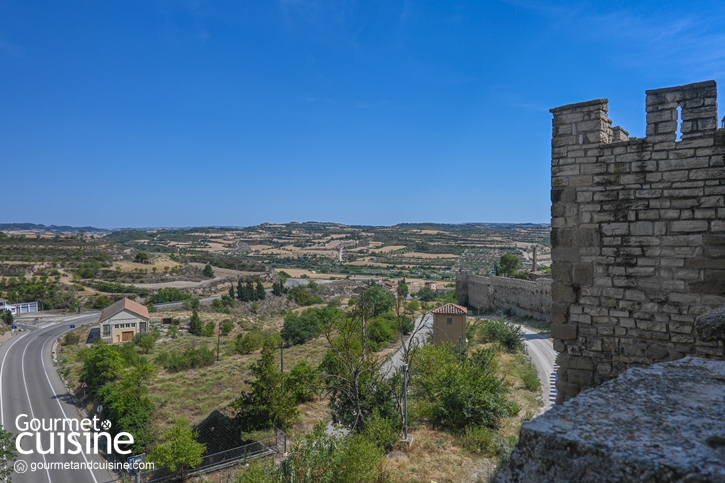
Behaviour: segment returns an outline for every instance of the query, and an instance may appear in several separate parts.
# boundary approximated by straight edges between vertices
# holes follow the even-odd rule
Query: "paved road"
[[[427,313],[423,316],[419,316],[416,320],[414,328],[414,335],[409,338],[406,342],[407,347],[412,347],[413,343],[421,346],[425,344],[432,331],[433,317],[431,313]],[[387,376],[385,377],[392,376],[395,371],[403,365],[403,349],[400,347],[382,367],[382,373]]]
[[[545,336],[522,327],[524,331],[526,348],[537,371],[542,384],[542,389],[544,405],[543,412],[548,411],[556,401],[557,394],[556,385],[557,371],[558,367],[555,362],[556,358],[556,353],[553,348],[553,343],[551,339]]]
[[[69,330],[72,323],[77,326],[98,321],[98,314],[75,315],[43,326],[18,325],[26,330],[0,346],[0,422],[5,429],[17,435],[25,429],[16,427],[16,422],[20,425],[32,418],[44,419],[59,418],[80,419],[79,412],[71,400],[53,365],[51,352],[54,340]],[[70,469],[51,469],[12,475],[13,483],[37,482],[60,483],[101,483],[113,479],[113,475],[106,470]],[[102,463],[102,456],[84,453],[73,455],[60,453],[60,439],[56,436],[54,454],[40,455],[37,450],[32,455],[17,455],[28,463],[76,462],[80,463],[93,462]],[[38,442],[34,437],[22,439],[22,447],[28,451]],[[50,447],[49,434],[41,430],[40,440],[45,451]],[[22,414],[28,415],[28,419],[15,419]],[[67,443],[66,450],[73,448]]]

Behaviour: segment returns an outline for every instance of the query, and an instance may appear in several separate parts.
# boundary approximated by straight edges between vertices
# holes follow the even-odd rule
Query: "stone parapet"
[[[557,406],[533,420],[522,425],[518,442],[500,481],[505,483],[605,483],[646,482],[668,483],[725,482],[725,427],[722,422],[725,412],[725,362],[690,357],[677,361],[656,364],[646,369],[632,368],[615,379],[581,394],[562,406]]]

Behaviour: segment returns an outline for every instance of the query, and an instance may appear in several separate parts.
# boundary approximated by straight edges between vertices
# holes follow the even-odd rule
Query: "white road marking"
[[[28,343],[25,347],[22,354],[21,359],[21,367],[24,387],[30,408],[32,419],[35,419],[34,413],[31,400],[29,394],[27,383],[25,375],[24,366],[25,355],[27,348],[30,344]],[[49,472],[46,459],[45,454],[41,453],[44,463],[45,470],[47,475],[48,481],[50,483],[52,482]]]
[[[4,366],[5,360],[10,350],[15,343],[30,333],[27,332],[22,335],[14,340],[13,342],[8,348],[3,358],[2,363],[0,363],[0,426],[4,427],[4,414],[2,400],[3,402],[2,395],[2,377]]]
[[[61,405],[50,380],[44,363],[43,356],[45,346],[50,338],[50,336],[44,343],[41,349],[40,355],[41,361],[46,379],[58,405],[60,409],[63,414],[65,419],[69,419]],[[81,448],[81,453],[88,469],[88,470],[92,477],[94,482],[99,483],[98,482],[90,466],[85,454]]]

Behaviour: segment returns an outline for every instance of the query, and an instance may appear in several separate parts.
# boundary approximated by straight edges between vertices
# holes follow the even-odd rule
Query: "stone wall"
[[[608,116],[608,101],[603,99],[553,108],[552,169],[552,334],[555,349],[559,352],[558,404],[586,389],[600,384],[631,368],[693,355],[723,359],[723,341],[701,341],[693,329],[696,317],[725,302],[725,129],[717,129],[717,94],[714,80],[690,85],[647,91],[646,100],[647,121],[646,138],[629,138],[626,130],[613,126]],[[679,123],[681,139],[676,138]]]
[[[550,320],[551,302],[551,279],[541,279],[533,281],[501,277],[487,277],[461,272],[457,275],[456,284],[456,295],[459,303],[485,310],[509,310],[518,315],[527,316],[543,320]]]

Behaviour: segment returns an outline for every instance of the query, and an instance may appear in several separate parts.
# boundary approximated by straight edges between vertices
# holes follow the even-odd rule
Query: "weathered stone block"
[[[553,339],[570,340],[575,340],[577,337],[577,326],[573,324],[556,324],[552,323],[551,328],[551,336]]]

